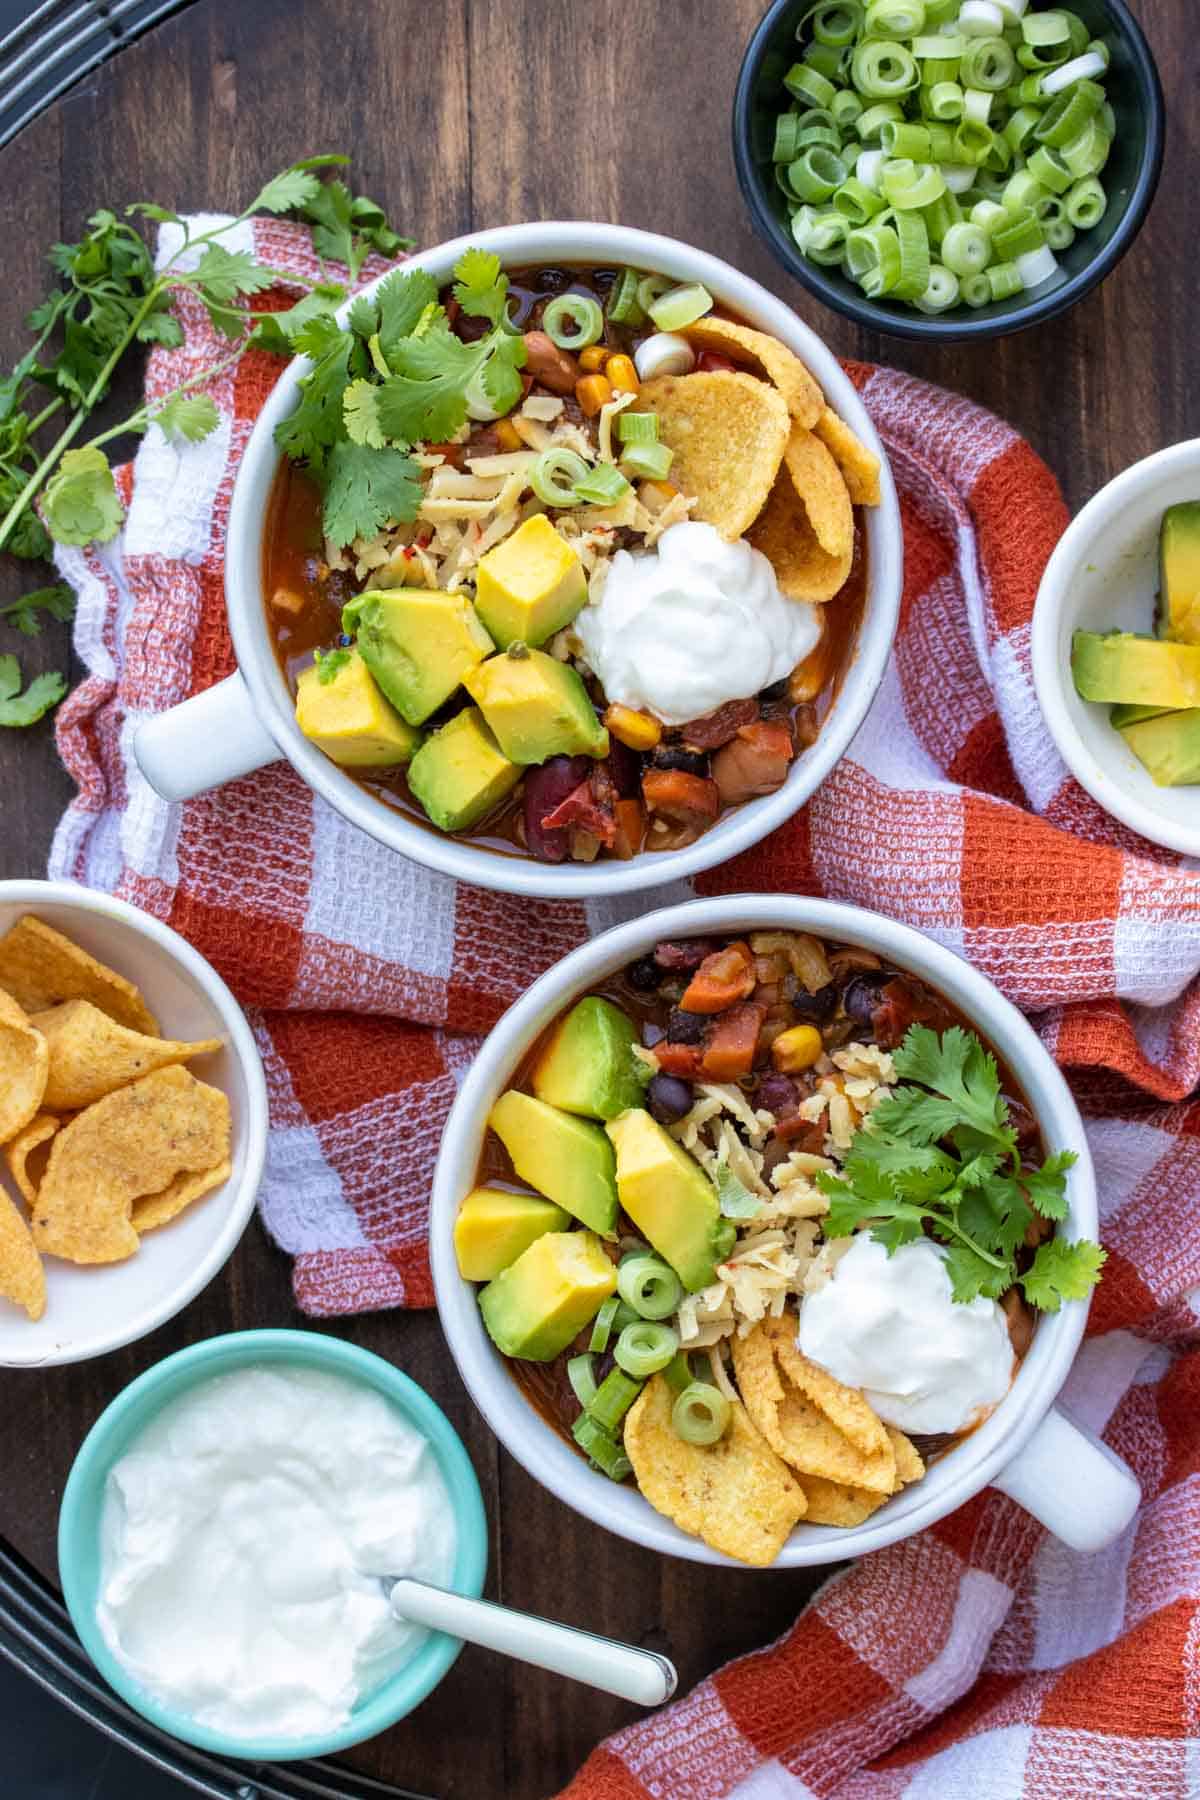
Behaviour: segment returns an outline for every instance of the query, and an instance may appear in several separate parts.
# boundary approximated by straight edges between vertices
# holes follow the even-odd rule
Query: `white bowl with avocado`
[[[1191,857],[1200,857],[1200,443],[1200,438],[1173,445],[1126,470],[1092,498],[1068,528],[1047,565],[1038,594],[1032,633],[1033,674],[1039,702],[1057,748],[1073,774],[1105,810],[1150,841]]]

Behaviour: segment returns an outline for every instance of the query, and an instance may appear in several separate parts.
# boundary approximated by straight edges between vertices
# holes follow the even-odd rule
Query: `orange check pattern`
[[[1029,624],[1040,571],[1067,517],[1053,478],[1025,441],[970,402],[888,370],[856,365],[850,371],[887,445],[903,500],[907,574],[898,647],[873,710],[846,758],[800,816],[751,853],[695,882],[700,893],[747,889],[827,894],[906,919],[969,958],[1030,1014],[1082,1103],[1098,1170],[1108,1266],[1066,1400],[1137,1469],[1146,1503],[1123,1541],[1093,1558],[1067,1552],[1006,1498],[988,1493],[918,1539],[879,1553],[832,1579],[780,1643],[719,1671],[685,1699],[601,1746],[568,1791],[571,1800],[762,1800],[811,1795],[847,1800],[977,1794],[992,1800],[1161,1800],[1200,1792],[1200,870],[1110,821],[1068,776],[1040,722],[1029,673]],[[266,1061],[273,1122],[262,1216],[293,1259],[297,1304],[321,1316],[432,1302],[424,1235],[429,1171],[456,1083],[478,1039],[536,974],[610,918],[603,907],[533,903],[468,889],[402,861],[342,824],[283,763],[176,809],[159,802],[139,776],[129,746],[138,721],[212,684],[234,667],[221,598],[223,537],[236,461],[279,364],[250,352],[211,386],[223,423],[207,444],[176,451],[152,431],[122,481],[130,516],[116,544],[59,558],[79,597],[77,646],[90,675],[59,710],[58,746],[80,789],[56,836],[50,873],[118,893],[177,927],[217,966],[248,1010]],[[159,394],[226,353],[184,296],[185,347],[151,355],[148,389]],[[313,273],[304,233],[272,220],[246,227],[275,266]]]

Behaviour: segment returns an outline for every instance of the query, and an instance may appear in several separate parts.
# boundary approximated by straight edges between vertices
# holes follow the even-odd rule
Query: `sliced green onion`
[[[1022,39],[1025,45],[1035,50],[1055,51],[1070,44],[1071,28],[1067,13],[1058,9],[1052,9],[1039,13],[1028,13],[1022,18],[1020,26]]]
[[[789,163],[797,157],[799,147],[797,138],[802,116],[794,112],[780,114],[776,121],[772,157],[774,163]],[[634,300],[636,305],[637,279],[635,275],[634,282]]]
[[[848,172],[845,162],[827,147],[811,145],[789,168],[789,178],[794,191],[801,200],[811,204],[816,204],[829,198],[846,179]]]
[[[1071,90],[1054,98],[1042,114],[1034,133],[1038,141],[1059,149],[1076,139],[1094,117],[1104,100],[1104,90],[1090,81],[1075,85]]]
[[[1024,76],[1017,88],[1015,104],[1021,106],[1041,107],[1045,104],[1042,88],[1042,76],[1035,74]]]
[[[1034,107],[1019,107],[1010,117],[1004,128],[1003,136],[1012,151],[1020,153],[1024,151],[1034,136],[1043,115]]]
[[[873,99],[890,99],[907,92],[919,85],[919,76],[916,62],[910,51],[902,44],[886,40],[872,39],[859,44],[853,55],[850,74],[854,86],[861,94]]]
[[[665,1368],[671,1362],[679,1347],[678,1334],[666,1325],[649,1321],[640,1321],[624,1328],[613,1351],[618,1366],[635,1379],[643,1380]]]
[[[827,0],[827,4],[816,7],[811,16],[811,26],[814,38],[818,43],[840,49],[852,44],[857,36],[863,21],[863,10],[859,0]]]
[[[914,305],[923,313],[935,315],[947,310],[958,302],[960,295],[960,284],[956,275],[940,264],[931,264],[929,279],[924,293],[914,301]]]
[[[1023,285],[1019,270],[1014,262],[993,263],[985,273],[984,279],[989,283],[991,301],[999,301],[1010,298],[1023,291]]]
[[[916,162],[927,161],[931,154],[930,132],[923,126],[906,122],[886,121],[881,129],[880,138],[881,148],[889,159],[906,159]]]
[[[842,133],[849,133],[856,125],[863,111],[863,103],[860,96],[850,89],[841,89],[835,93],[830,109],[834,123]]]
[[[636,326],[644,323],[645,315],[638,301],[639,276],[632,268],[622,268],[609,295],[606,309],[608,318],[613,322]]]
[[[613,505],[630,492],[630,483],[612,463],[600,463],[587,471],[584,477],[575,483],[575,498],[577,502],[604,507]]]
[[[1053,277],[1058,271],[1058,264],[1053,252],[1047,244],[1043,243],[1038,249],[1021,255],[1016,258],[1017,266],[1024,288],[1030,290],[1042,284]]]
[[[960,296],[965,303],[974,309],[989,304],[992,299],[991,287],[986,272],[965,278],[960,285]]]
[[[625,445],[644,445],[657,443],[659,436],[659,423],[657,414],[650,412],[640,412],[627,409],[616,416],[615,422],[619,441]]]
[[[827,108],[834,95],[835,91],[834,83],[807,62],[798,62],[791,67],[783,77],[783,84],[793,96],[811,106]]]
[[[679,1394],[692,1384],[693,1378],[689,1355],[680,1349],[663,1371],[664,1377],[673,1392]]]
[[[964,116],[954,134],[954,160],[977,165],[982,163],[993,143],[996,135],[990,126],[979,120],[974,120]]]
[[[605,1431],[586,1411],[573,1423],[572,1432],[574,1440],[596,1466],[614,1481],[624,1481],[632,1471],[632,1465],[622,1449],[609,1432]]]
[[[1105,74],[1107,65],[1100,56],[1092,52],[1085,52],[1054,70],[1043,78],[1042,92],[1050,98],[1084,79],[1093,80]]]
[[[940,245],[948,232],[958,223],[962,222],[962,211],[953,195],[948,192],[943,194],[932,204],[920,209],[920,217],[924,223],[929,243]]]
[[[700,1446],[707,1446],[718,1442],[727,1428],[731,1414],[730,1402],[712,1383],[695,1381],[676,1398],[672,1411],[672,1425],[677,1435],[686,1442]]]
[[[959,83],[960,67],[960,59],[955,56],[926,60],[921,66],[922,85],[919,102],[922,112],[928,114],[929,110],[928,99],[929,90],[943,83]]]
[[[589,1416],[606,1431],[614,1434],[617,1427],[641,1390],[643,1383],[631,1377],[619,1367],[614,1367],[599,1386],[589,1409]]]
[[[1008,86],[1016,74],[1016,59],[1010,46],[1000,35],[972,38],[961,60],[960,79],[964,87],[985,90],[996,93]]]
[[[1009,171],[1013,158],[1013,152],[1004,137],[999,132],[994,132],[992,142],[986,154],[981,167],[995,174],[1003,176]]]
[[[1107,162],[1111,145],[1111,141],[1097,120],[1092,119],[1077,138],[1062,146],[1061,153],[1065,164],[1076,179],[1099,174]]]
[[[1070,248],[1076,237],[1075,229],[1066,217],[1048,220],[1044,226],[1048,246],[1055,252],[1060,254]]]
[[[1071,173],[1062,155],[1049,146],[1041,145],[1027,159],[1026,172],[1038,182],[1042,188],[1054,194],[1063,194],[1072,183]]]
[[[615,1318],[621,1303],[618,1296],[612,1294],[601,1306],[594,1321],[588,1348],[591,1353],[602,1353],[607,1349]]]
[[[864,185],[878,194],[880,191],[881,176],[883,164],[887,159],[883,151],[878,149],[860,151],[855,167],[855,177]]]
[[[659,331],[676,332],[693,323],[711,311],[714,303],[712,296],[701,283],[688,283],[673,288],[654,301],[646,310]]]
[[[806,49],[803,60],[821,74],[831,81],[839,79],[843,71],[843,50],[834,46],[818,43],[813,43]]]
[[[1013,261],[1042,247],[1045,241],[1045,235],[1040,223],[1032,211],[1013,216],[1008,225],[997,229],[992,238],[993,247],[998,260]]]
[[[994,96],[991,92],[972,86],[965,91],[964,100],[963,117],[984,124],[988,123]]]
[[[1092,176],[1077,182],[1065,195],[1066,216],[1069,223],[1076,230],[1093,228],[1102,219],[1107,208],[1107,196],[1104,188],[1099,180]]]
[[[604,314],[598,302],[592,295],[569,293],[555,297],[547,304],[542,317],[542,327],[555,345],[565,350],[576,351],[597,342],[604,333]]]
[[[674,451],[667,445],[660,443],[636,443],[624,447],[621,460],[623,471],[635,478],[659,481],[665,480],[669,474],[674,458]]]
[[[931,204],[946,191],[944,178],[938,165],[930,163],[918,164],[907,158],[885,161],[881,174],[882,190],[889,203],[899,212],[917,209]]]
[[[870,298],[877,298],[891,291],[900,277],[901,270],[899,241],[895,230],[889,226],[874,222],[849,234],[846,243],[846,268]]]
[[[597,1392],[597,1385],[594,1373],[594,1356],[589,1351],[570,1358],[566,1366],[567,1375],[576,1398],[585,1410],[589,1408],[594,1400]]]
[[[1094,39],[1089,41],[1086,47],[1087,52],[1098,56],[1102,61],[1104,70],[1106,73],[1111,63],[1111,52],[1106,42],[1100,39]]]
[[[936,121],[954,123],[962,117],[964,106],[964,92],[957,80],[952,79],[936,82],[928,91],[928,101],[930,116]]]
[[[864,27],[868,34],[882,38],[905,39],[916,36],[924,29],[926,16],[924,0],[869,0]]]
[[[955,135],[949,123],[930,120],[927,127],[930,138],[932,160],[940,166],[956,163],[955,148]]]
[[[539,453],[529,472],[529,482],[537,498],[548,506],[558,508],[572,507],[578,503],[575,490],[577,482],[588,475],[588,464],[575,452],[560,446],[553,446]]]
[[[948,192],[957,197],[968,193],[975,185],[976,171],[970,167],[952,164],[939,166]]]
[[[895,228],[899,244],[901,264],[899,277],[891,290],[897,299],[917,300],[928,288],[931,263],[928,231],[924,220],[914,212],[902,212],[896,216]]]
[[[909,46],[915,58],[923,64],[948,60],[959,61],[967,48],[967,38],[956,35],[949,35],[940,32],[935,34],[915,37]],[[922,79],[927,85],[931,78],[923,68]]]
[[[864,109],[858,120],[856,129],[861,142],[867,144],[878,140],[884,124],[890,121],[899,121],[903,119],[903,113],[899,104],[893,101],[884,101]]]
[[[852,175],[835,193],[832,203],[835,210],[845,218],[850,226],[862,225],[883,209],[885,203],[880,193]]]
[[[640,1317],[655,1320],[666,1318],[674,1313],[682,1296],[682,1285],[674,1271],[661,1259],[649,1252],[640,1252],[624,1259],[618,1269],[618,1291],[621,1297]]]
[[[954,225],[945,233],[941,246],[942,260],[948,270],[960,278],[983,271],[991,259],[992,245],[988,232],[976,223],[963,222]]]
[[[825,266],[838,266],[844,261],[847,236],[852,225],[839,211],[828,209],[816,214],[807,235],[806,254],[814,261]]]
[[[842,135],[831,116],[815,111],[802,117],[801,128],[796,135],[796,152],[794,160],[798,160],[805,150],[812,146],[819,146],[836,153],[842,148]]]
[[[957,30],[968,37],[987,37],[1001,33],[1004,28],[1004,15],[999,5],[993,0],[965,0],[958,13]]]
[[[657,275],[646,275],[638,282],[637,300],[644,313],[649,314],[651,306],[674,285],[667,278]]]
[[[1027,166],[1014,174],[1007,183],[1001,198],[1005,207],[1014,215],[1026,210],[1036,212],[1038,201],[1044,197],[1046,192],[1028,165]]]

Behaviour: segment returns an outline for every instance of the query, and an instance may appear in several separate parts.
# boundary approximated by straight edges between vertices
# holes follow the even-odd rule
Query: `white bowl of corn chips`
[[[253,1209],[265,1157],[267,1106],[262,1065],[249,1027],[229,989],[200,955],[169,927],[120,900],[66,883],[13,881],[0,883],[0,1366],[33,1367],[84,1360],[135,1341],[178,1313],[222,1267],[238,1242]]]

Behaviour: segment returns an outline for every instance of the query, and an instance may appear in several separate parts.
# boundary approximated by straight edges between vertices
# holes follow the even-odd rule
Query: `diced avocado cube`
[[[536,1095],[549,1104],[574,1113],[606,1120],[642,1103],[643,1088],[636,1075],[633,1045],[637,1042],[637,1031],[631,1019],[616,1004],[597,996],[589,996],[577,1004],[555,1028],[534,1069],[532,1083]]]
[[[455,715],[444,727],[428,736],[412,760],[408,774],[409,788],[433,823],[449,833],[469,829],[479,822],[510,792],[520,778],[521,770],[502,755],[477,708],[469,707]]]
[[[484,1325],[502,1354],[539,1362],[552,1362],[589,1322],[616,1287],[616,1269],[597,1238],[587,1230],[544,1233],[480,1292],[479,1303]]]
[[[476,573],[476,609],[499,648],[517,641],[539,646],[572,620],[587,598],[586,578],[577,552],[562,538],[544,514],[534,514],[479,561]]]
[[[322,668],[320,663],[302,672],[297,683],[296,718],[300,731],[336,763],[346,767],[390,766],[409,761],[421,742],[421,734],[404,720],[386,700],[357,651],[335,653]]]
[[[343,630],[355,636],[358,649],[384,693],[409,724],[420,725],[457,690],[466,674],[493,651],[494,646],[465,595],[411,588],[363,593],[348,604],[343,611]]]
[[[1078,631],[1073,636],[1072,671],[1077,690],[1084,700],[1106,703],[1161,706],[1173,710],[1200,707],[1200,646],[1169,642],[1128,633],[1097,634]]]
[[[657,1252],[671,1265],[688,1291],[697,1292],[715,1281],[715,1265],[729,1255],[735,1238],[735,1226],[721,1217],[716,1188],[697,1162],[643,1109],[632,1109],[609,1121],[606,1129],[616,1151],[617,1187],[621,1206]]]
[[[1121,734],[1125,742],[1146,768],[1156,785],[1166,787],[1200,784],[1200,709],[1191,709],[1162,715],[1124,728]]]
[[[1132,705],[1114,704],[1110,710],[1110,719],[1113,726],[1119,730],[1129,725],[1140,723],[1146,720],[1159,717],[1172,709],[1156,705]]]
[[[581,678],[574,669],[543,652],[515,643],[506,653],[486,659],[464,677],[464,685],[479,706],[500,747],[511,760],[524,766],[540,764],[557,755],[588,754],[599,758],[608,754],[609,734],[599,720]]]
[[[564,1232],[570,1228],[570,1217],[565,1210],[540,1196],[518,1193],[491,1187],[476,1187],[460,1205],[454,1228],[454,1241],[459,1270],[466,1281],[489,1281],[511,1264],[538,1238],[549,1231]]]
[[[1157,630],[1161,638],[1191,645],[1200,645],[1200,500],[1173,505],[1164,514],[1160,531],[1160,590]]]
[[[502,1141],[519,1178],[560,1205],[602,1236],[614,1236],[617,1204],[613,1149],[602,1129],[522,1092],[513,1090],[502,1095],[492,1108],[488,1123]]]

